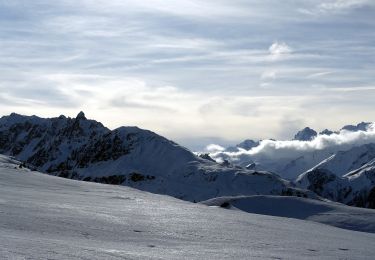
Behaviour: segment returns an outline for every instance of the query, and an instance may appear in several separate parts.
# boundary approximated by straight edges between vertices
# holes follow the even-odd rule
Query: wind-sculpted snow
[[[236,165],[245,166],[255,163],[257,169],[270,171],[278,173],[282,178],[293,179],[303,172],[313,167],[331,155],[339,151],[345,151],[364,144],[375,143],[375,129],[374,124],[361,123],[356,126],[349,126],[336,133],[324,134],[320,134],[310,141],[290,140],[285,141],[275,140],[262,140],[259,145],[249,150],[238,148],[235,151],[231,150],[211,150],[210,156],[214,159],[220,162],[226,160]],[[211,145],[210,147],[216,147]]]
[[[375,233],[375,211],[373,210],[346,206],[338,203],[319,200],[313,200],[304,198],[292,197],[268,196],[261,195],[257,196],[223,197],[212,199],[201,203],[210,206],[218,206],[230,209],[239,210],[251,213],[266,215],[300,219],[313,221],[346,229],[358,231]]]
[[[19,163],[5,157],[0,157],[0,258],[5,260],[22,259],[34,260],[45,259],[213,259],[373,259],[375,244],[375,234],[346,230],[308,221],[231,211],[186,202],[169,197],[144,192],[127,187],[106,185],[65,179],[18,168]]]
[[[289,194],[310,196],[311,193],[295,189],[289,182],[274,174],[262,171],[253,171],[238,167],[221,165],[211,160],[202,158],[197,156],[185,148],[167,139],[152,132],[135,127],[121,127],[111,131],[98,122],[91,120],[87,120],[82,112],[75,118],[68,118],[61,116],[57,118],[45,119],[34,117],[25,117],[14,114],[0,119],[0,153],[11,155],[24,162],[27,166],[49,174],[74,179],[96,182],[125,185],[152,192],[169,195],[182,199],[192,201],[200,201],[218,196],[231,195],[241,195],[272,194],[276,195]]]

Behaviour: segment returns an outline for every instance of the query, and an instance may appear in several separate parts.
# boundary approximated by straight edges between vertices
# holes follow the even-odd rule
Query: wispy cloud
[[[313,126],[335,127],[348,121],[373,119],[371,96],[367,94],[372,91],[375,49],[373,45],[375,23],[373,17],[374,6],[372,1],[263,1],[159,0],[155,1],[117,0],[112,1],[96,0],[27,1],[15,0],[0,2],[0,108],[2,113],[16,112],[49,116],[65,113],[74,116],[77,110],[84,110],[111,127],[130,124],[152,129],[177,140],[186,140],[192,135],[206,139],[237,140],[250,137],[276,137],[285,135],[286,117],[297,126],[307,123]],[[311,118],[304,120],[300,117],[307,112]],[[302,14],[301,9],[307,10],[314,15]]]
[[[361,7],[367,5],[371,3],[371,1],[367,0],[332,0],[334,1],[323,2],[325,3],[320,3],[318,6],[319,9],[325,11],[340,11],[355,8]]]
[[[313,5],[308,8],[300,8],[299,11],[304,14],[313,15],[321,15],[346,13],[361,7],[371,6],[374,7],[374,2],[370,0],[330,0],[328,1],[318,1]]]

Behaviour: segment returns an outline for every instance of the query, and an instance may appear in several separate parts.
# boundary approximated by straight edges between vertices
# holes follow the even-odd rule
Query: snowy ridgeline
[[[252,195],[261,194],[284,195],[295,195],[316,198],[315,193],[298,189],[275,174],[262,171],[255,171],[240,167],[226,167],[208,159],[200,158],[185,148],[167,139],[152,132],[134,127],[122,127],[111,131],[98,122],[86,119],[85,114],[81,113],[75,118],[62,117],[46,119],[34,116],[30,117],[13,114],[0,118],[0,153],[13,156],[24,162],[30,167],[49,174],[74,179],[96,182],[125,185],[156,193],[170,195],[184,200],[195,201],[201,201],[220,196]]]
[[[151,192],[168,195],[188,201],[200,201],[222,196],[279,195],[293,195],[312,198],[322,197],[349,205],[361,207],[375,208],[375,170],[373,166],[375,158],[375,129],[373,124],[361,123],[355,126],[346,126],[336,132],[325,130],[318,134],[310,128],[306,128],[296,134],[295,139],[290,141],[281,141],[269,140],[257,141],[247,140],[236,146],[201,156],[197,156],[185,148],[155,133],[135,127],[121,127],[112,131],[95,121],[87,119],[81,111],[76,118],[59,117],[46,119],[34,116],[30,117],[14,114],[0,118],[0,154],[13,156],[27,165],[42,172],[67,178],[104,183],[124,185]]]
[[[339,154],[354,149],[350,152],[350,156],[361,161],[366,163],[370,160],[375,158],[375,124],[371,123],[361,123],[355,126],[351,125],[344,126],[340,131],[333,132],[327,129],[319,133],[307,127],[296,134],[293,140],[279,140],[269,139],[258,141],[246,140],[234,146],[225,148],[217,145],[211,145],[207,146],[207,150],[212,158],[218,161],[222,161],[226,160],[230,163],[234,165],[246,167],[253,169],[276,172],[282,177],[291,180],[296,179],[299,175],[315,166],[332,155]],[[361,166],[359,162],[351,161],[352,165],[346,163],[345,168],[340,164],[332,165],[333,170],[341,173],[342,175]]]
[[[370,210],[353,208],[336,204],[286,197],[258,196],[239,199],[227,198],[216,205],[226,202],[244,211],[258,213],[256,214],[186,202],[166,196],[153,194],[122,186],[114,186],[64,179],[19,168],[19,163],[2,155],[0,162],[0,259],[258,259],[373,259],[375,244],[375,234],[338,228],[319,223],[294,218],[306,219],[351,229],[374,232],[374,213]],[[258,214],[270,214],[284,217],[267,216]],[[286,206],[290,207],[288,211],[284,210]]]

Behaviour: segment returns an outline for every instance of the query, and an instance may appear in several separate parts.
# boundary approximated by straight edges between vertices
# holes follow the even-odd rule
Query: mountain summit
[[[300,131],[294,136],[294,140],[305,141],[310,141],[316,137],[317,136],[317,132],[314,130],[308,127],[306,127]]]

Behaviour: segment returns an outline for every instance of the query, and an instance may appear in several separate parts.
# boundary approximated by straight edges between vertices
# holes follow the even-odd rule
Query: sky
[[[289,139],[301,128],[309,126],[317,130],[340,128],[344,125],[365,121],[374,121],[375,73],[375,1],[369,0],[282,0],[142,0],[69,0],[43,1],[0,0],[0,115],[15,113],[53,117],[63,114],[73,117],[81,110],[90,118],[100,121],[111,129],[124,125],[134,125],[154,131],[195,150],[212,142],[224,145],[236,143],[244,139]]]

